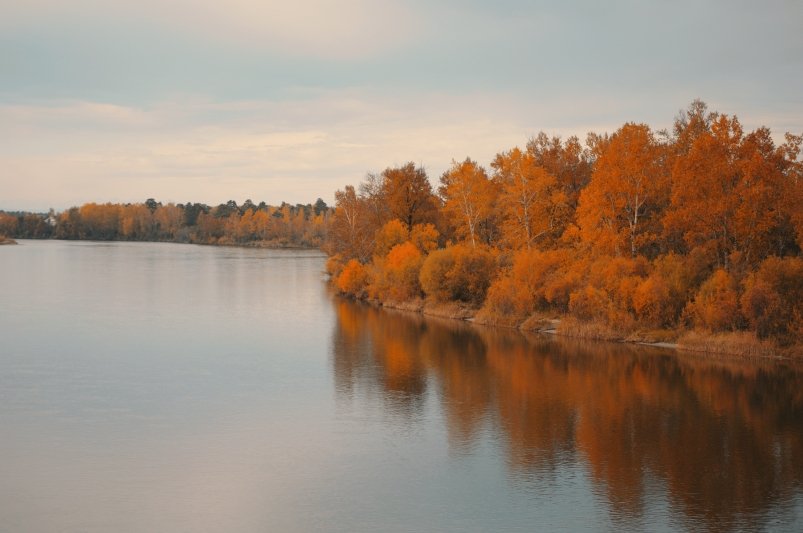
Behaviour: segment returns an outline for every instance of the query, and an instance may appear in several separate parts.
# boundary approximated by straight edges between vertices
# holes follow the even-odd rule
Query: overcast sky
[[[137,0],[0,0],[0,209],[59,210],[90,201],[140,202],[151,196],[162,201],[220,203],[228,200],[306,203],[321,197],[331,204],[334,190],[360,181],[367,172],[412,161],[425,166],[434,184],[451,161],[469,156],[486,166],[496,153],[522,144],[539,131],[566,136],[614,130],[627,121],[644,122],[657,129],[669,127],[678,111],[698,97],[720,112],[737,115],[747,130],[766,124],[780,140],[784,132],[803,133],[803,3],[799,0],[756,1],[720,0],[591,1],[449,0],[408,1],[390,0]]]

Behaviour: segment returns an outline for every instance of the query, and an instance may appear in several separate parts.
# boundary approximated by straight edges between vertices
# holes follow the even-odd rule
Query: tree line
[[[331,256],[327,267],[335,287],[343,294],[391,305],[460,305],[482,322],[537,329],[547,326],[550,319],[559,318],[562,333],[600,337],[657,340],[676,340],[680,331],[697,331],[738,340],[742,345],[788,347],[803,339],[803,164],[799,159],[802,136],[788,134],[778,146],[765,126],[746,133],[736,117],[711,111],[698,100],[677,116],[670,131],[654,131],[645,124],[627,123],[611,134],[589,134],[584,145],[577,137],[561,138],[539,133],[524,146],[498,153],[487,169],[469,158],[453,162],[434,190],[423,168],[411,163],[369,175],[356,187],[350,185],[336,192],[336,205],[325,249]]]
[[[321,198],[313,204],[306,204],[271,206],[264,203],[254,204],[250,199],[239,205],[233,200],[214,207],[199,203],[165,204],[149,199],[142,203],[124,204],[104,203],[89,203],[57,213],[40,214],[0,212],[0,234],[22,238],[42,238],[179,242],[183,243],[249,245],[288,247],[320,247],[324,241],[332,210]]]

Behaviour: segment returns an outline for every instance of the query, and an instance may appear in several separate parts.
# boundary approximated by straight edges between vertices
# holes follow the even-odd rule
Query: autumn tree
[[[470,241],[473,248],[477,246],[477,234],[483,221],[487,220],[492,214],[496,195],[495,190],[484,169],[475,162],[468,158],[461,163],[453,161],[452,168],[442,175],[439,193],[444,200],[443,211],[445,215],[457,230],[459,236]]]
[[[511,249],[532,248],[537,242],[556,237],[563,224],[566,213],[566,195],[558,188],[556,179],[538,164],[532,154],[516,148],[498,155],[491,164],[495,171],[493,180],[500,189],[498,203],[502,218],[502,231],[504,240]]]
[[[103,240],[110,240],[118,237],[120,218],[121,206],[117,204],[106,203],[106,204],[89,203],[81,206],[79,209],[82,230],[81,237],[85,238]]]
[[[661,212],[667,202],[668,186],[663,147],[657,144],[649,127],[645,125],[629,123],[618,130],[605,145],[595,165],[590,184],[581,192],[577,216],[583,239],[601,251],[619,256],[626,253],[633,257],[656,239]]]
[[[14,235],[16,231],[18,222],[17,217],[4,213],[0,212],[0,236],[5,236],[10,237]]]
[[[527,143],[527,152],[533,156],[537,165],[541,166],[550,174],[556,178],[558,186],[566,196],[566,202],[571,212],[577,209],[580,192],[589,183],[593,165],[593,160],[589,149],[584,149],[577,136],[572,136],[564,141],[558,136],[549,137],[546,133],[541,132]]]
[[[370,224],[376,228],[380,227],[390,220],[392,217],[385,197],[386,191],[384,174],[368,173],[359,186],[359,195],[364,199],[367,214]]]
[[[803,211],[800,207],[803,203],[803,163],[800,159],[801,149],[803,142],[803,136],[785,133],[785,143],[779,148],[779,152],[783,154],[783,158],[785,162],[783,173],[785,178],[782,194],[782,206],[788,216],[796,237],[797,250],[803,250]]]
[[[364,199],[357,194],[353,186],[349,185],[335,193],[335,211],[332,223],[329,242],[330,253],[342,255],[346,259],[356,258],[362,262],[366,262],[371,257],[373,236],[368,234],[366,216],[366,207]]]
[[[788,143],[776,149],[767,129],[762,128],[745,135],[737,118],[718,114],[708,128],[697,133],[686,152],[678,156],[672,170],[671,204],[665,220],[667,231],[682,236],[683,242],[688,248],[701,247],[710,250],[720,268],[730,269],[733,258],[746,265],[754,265],[770,252],[783,253],[793,245],[793,224],[796,208],[790,208],[787,198],[796,196],[794,187],[790,188],[798,172],[795,149],[800,143],[793,138]]]
[[[412,229],[413,225],[420,223],[432,223],[436,221],[438,204],[425,171],[420,167],[416,168],[413,162],[400,167],[386,169],[382,174],[381,191],[381,196],[392,218],[397,218],[406,224],[408,229]]]
[[[179,236],[180,230],[184,215],[181,209],[173,203],[158,207],[153,214],[153,218],[155,226],[156,240],[172,240]]]
[[[119,230],[121,238],[129,240],[146,240],[152,238],[153,228],[153,212],[148,208],[146,204],[133,204],[122,207],[120,211],[120,226]]]

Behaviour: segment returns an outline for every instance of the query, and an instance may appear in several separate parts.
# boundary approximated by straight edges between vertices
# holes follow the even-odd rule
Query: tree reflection
[[[705,523],[711,531],[748,527],[766,511],[800,487],[803,477],[803,373],[796,367],[775,363],[717,361],[629,345],[587,342],[537,336],[527,338],[515,331],[480,329],[464,324],[388,312],[338,299],[334,343],[334,373],[338,391],[349,396],[356,387],[379,391],[386,407],[405,416],[421,415],[428,384],[439,398],[448,427],[450,447],[455,452],[468,452],[483,428],[493,430],[505,445],[510,471],[523,480],[551,473],[580,460],[617,514],[638,518],[644,511],[646,494],[659,482],[672,506],[695,524]]]

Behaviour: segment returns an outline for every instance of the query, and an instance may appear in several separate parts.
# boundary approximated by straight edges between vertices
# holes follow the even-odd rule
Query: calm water
[[[320,253],[151,244],[26,241],[0,249],[0,531],[255,531],[689,531],[803,531],[803,371],[787,364],[709,361],[658,350],[534,337],[378,310],[335,299],[325,290]]]

